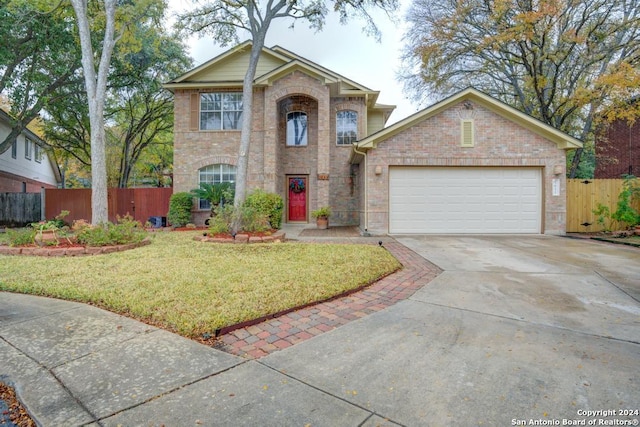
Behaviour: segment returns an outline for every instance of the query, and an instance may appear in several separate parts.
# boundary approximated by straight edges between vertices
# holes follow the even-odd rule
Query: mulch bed
[[[1,382],[0,383],[0,408],[2,408],[2,412],[0,414],[0,426],[4,426],[33,427],[37,426],[35,422],[18,399],[13,388]]]

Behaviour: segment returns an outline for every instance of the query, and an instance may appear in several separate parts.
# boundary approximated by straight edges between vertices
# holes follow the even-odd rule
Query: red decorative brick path
[[[437,276],[441,272],[438,268],[411,250],[396,242],[388,242],[383,245],[404,265],[401,270],[380,280],[369,287],[346,296],[305,308],[250,326],[234,330],[218,338],[213,347],[224,351],[251,359],[257,359],[279,350],[286,348],[350,322],[381,310],[409,297]]]

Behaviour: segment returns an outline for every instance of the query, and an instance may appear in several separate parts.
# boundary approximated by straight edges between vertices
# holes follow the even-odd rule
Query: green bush
[[[129,216],[118,217],[118,224],[108,223],[84,228],[77,233],[78,242],[87,246],[104,246],[133,243],[137,243],[143,240],[146,235],[140,223]]]
[[[282,197],[280,195],[273,193],[268,193],[260,189],[256,189],[252,193],[248,195],[245,201],[244,206],[254,210],[256,215],[266,215],[270,224],[270,227],[276,229],[280,229],[281,227],[284,204]],[[250,215],[255,215],[251,213]]]
[[[193,203],[193,194],[186,192],[173,193],[170,199],[169,211],[167,217],[169,223],[176,227],[181,227],[191,222],[191,210]]]
[[[618,197],[617,208],[615,212],[611,214],[611,218],[625,224],[629,227],[633,227],[640,224],[640,213],[632,207],[632,202],[640,196],[640,187],[637,182],[635,177],[628,175],[624,181],[622,190]]]
[[[236,215],[240,215],[242,227],[240,231],[249,232],[264,232],[269,231],[272,227],[267,215],[250,206],[244,206],[239,209],[235,208],[231,205],[222,206],[216,207],[214,216],[210,218],[209,225],[209,233],[213,235],[223,233],[227,233],[231,232],[231,227]]]
[[[233,205],[216,206],[214,210],[214,214],[209,220],[209,234],[229,233],[231,229],[231,224],[233,219],[234,209]]]
[[[10,246],[19,246],[24,245],[33,244],[36,232],[35,228],[29,227],[26,228],[13,230],[11,229],[7,229],[7,233],[8,241]]]
[[[243,231],[252,232],[264,232],[276,227],[272,227],[268,214],[259,210],[260,209],[245,205],[240,210],[242,229]]]

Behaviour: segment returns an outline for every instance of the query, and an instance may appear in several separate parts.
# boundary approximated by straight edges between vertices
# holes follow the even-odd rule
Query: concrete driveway
[[[260,359],[247,360],[112,313],[78,303],[0,292],[0,380],[8,380],[43,426],[304,426],[351,427],[398,426],[625,425],[637,425],[640,413],[640,250],[588,241],[543,236],[467,237],[400,237],[399,241],[443,269],[441,274],[407,300]]]
[[[473,425],[568,425],[573,420],[590,425],[621,425],[607,423],[625,419],[636,426],[640,404],[640,250],[589,241],[547,236],[465,237],[423,236],[396,239],[443,269],[443,273],[411,298],[390,308],[288,349],[263,358],[260,362],[308,385],[386,418],[386,424],[414,426]],[[597,410],[617,411],[610,416],[597,415],[587,412]],[[634,410],[630,416],[622,416],[620,410]]]

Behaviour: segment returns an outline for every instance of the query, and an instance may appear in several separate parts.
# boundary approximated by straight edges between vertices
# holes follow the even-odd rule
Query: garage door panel
[[[464,167],[460,168],[432,167],[417,168],[393,167],[390,170],[389,193],[389,206],[390,218],[389,229],[391,233],[539,233],[541,229],[541,168],[484,168]]]

